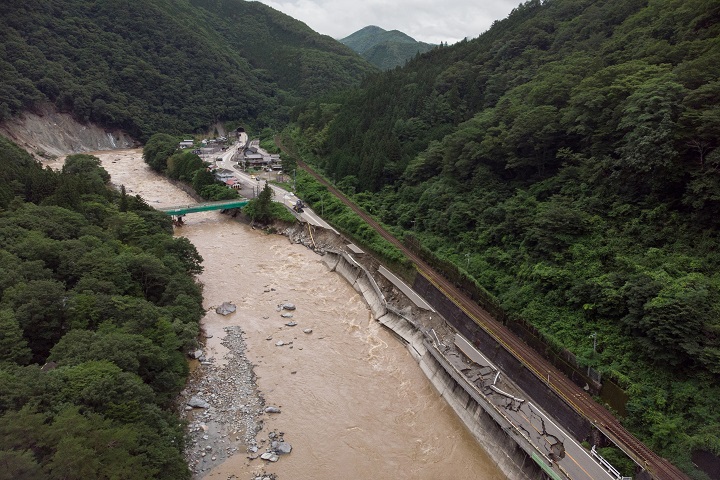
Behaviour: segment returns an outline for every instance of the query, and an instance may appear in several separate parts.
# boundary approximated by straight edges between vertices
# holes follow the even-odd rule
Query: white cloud
[[[306,24],[315,31],[338,39],[343,38],[368,25],[375,25],[387,30],[398,30],[409,35],[419,41],[437,44],[441,42],[456,43],[464,38],[473,39],[488,29],[493,21],[505,18],[513,8],[520,4],[522,0],[456,0],[443,2],[427,0],[400,0],[393,2],[386,0],[334,0],[260,0],[264,3]]]

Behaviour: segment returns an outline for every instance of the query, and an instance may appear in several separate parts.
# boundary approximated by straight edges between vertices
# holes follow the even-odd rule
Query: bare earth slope
[[[56,112],[52,107],[46,107],[34,113],[28,112],[1,123],[0,128],[0,135],[4,135],[34,155],[42,157],[66,155],[70,153],[80,153],[94,151],[136,147],[138,143],[121,131],[107,131],[96,125],[84,125],[78,122],[68,114]]]

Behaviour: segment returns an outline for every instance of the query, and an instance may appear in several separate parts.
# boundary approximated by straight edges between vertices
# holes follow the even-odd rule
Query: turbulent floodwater
[[[285,237],[261,233],[218,213],[210,212],[185,216],[186,224],[176,232],[190,239],[204,259],[204,303],[209,312],[202,322],[208,337],[206,353],[221,362],[225,351],[221,343],[226,325],[239,325],[245,333],[248,359],[255,365],[259,388],[268,405],[280,406],[283,413],[266,417],[263,431],[257,435],[267,437],[268,431],[282,431],[294,450],[274,464],[248,459],[240,452],[204,476],[209,479],[248,479],[262,469],[282,480],[391,479],[439,480],[444,479],[502,479],[507,478],[478,445],[429,382],[407,351],[392,335],[371,319],[369,309],[346,281],[325,266],[318,255],[302,246],[290,244]],[[186,194],[144,166],[139,149],[97,153],[116,185],[124,184],[129,193],[142,195],[151,206],[169,206],[194,202]],[[288,319],[281,318],[276,305],[290,301],[298,307],[292,319],[299,324],[294,327],[284,326]],[[213,308],[226,300],[237,304],[237,312],[225,317],[216,314]],[[275,346],[279,340],[292,345]],[[307,327],[313,330],[311,334],[302,333]]]

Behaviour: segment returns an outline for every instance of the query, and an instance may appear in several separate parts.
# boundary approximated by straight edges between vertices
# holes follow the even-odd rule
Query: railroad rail
[[[600,431],[656,480],[677,480],[690,479],[686,475],[666,459],[659,456],[651,450],[622,426],[615,416],[602,406],[593,400],[591,396],[562,373],[536,351],[521,340],[446,278],[434,270],[419,257],[388,232],[368,214],[353,203],[341,192],[301,160],[297,160],[297,165],[311,175],[383,237],[402,252],[415,266],[418,272],[422,275],[467,314],[477,325],[490,335],[535,375],[542,380],[564,401],[580,415],[589,421]],[[551,380],[545,381],[549,373]]]

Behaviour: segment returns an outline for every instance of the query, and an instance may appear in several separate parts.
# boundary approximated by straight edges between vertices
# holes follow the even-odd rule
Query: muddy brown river
[[[270,431],[281,431],[294,450],[274,463],[248,459],[243,449],[220,464],[201,473],[197,478],[250,480],[260,471],[275,474],[279,480],[391,479],[468,479],[491,480],[507,478],[477,443],[433,387],[403,345],[373,319],[361,298],[342,277],[328,270],[317,254],[280,236],[265,234],[218,212],[186,215],[186,224],[175,232],[190,239],[204,259],[204,302],[208,312],[202,323],[207,336],[206,355],[221,363],[227,350],[221,344],[227,326],[239,326],[244,333],[247,359],[254,365],[259,389],[267,405],[278,405],[283,413],[264,417],[262,437]],[[124,184],[129,193],[142,195],[151,206],[167,206],[193,203],[192,199],[165,179],[151,172],[142,161],[140,149],[95,153],[112,176],[113,184]],[[298,326],[286,326],[288,319],[281,317],[276,305],[289,301],[297,306],[292,318]],[[214,307],[227,300],[237,305],[237,312],[227,316],[216,315]]]

